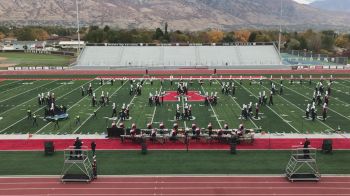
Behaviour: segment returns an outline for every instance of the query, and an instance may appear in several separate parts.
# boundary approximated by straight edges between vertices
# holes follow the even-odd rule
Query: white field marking
[[[240,106],[236,100],[235,100],[231,94],[229,95],[230,97],[235,103],[238,107],[239,109],[240,107]],[[255,127],[255,128],[259,128],[258,127],[251,118],[248,119],[252,122]]]
[[[330,108],[327,108],[331,111],[332,111],[337,114],[349,120],[350,120],[350,118],[349,118],[345,116]],[[296,93],[297,94],[298,94],[306,98],[308,98],[306,96],[298,92],[293,89],[289,88],[285,86],[286,88]]]
[[[19,85],[21,86],[15,87],[1,92],[4,93],[18,88],[23,87],[23,85]],[[1,85],[0,87],[2,87]]]
[[[27,118],[28,117],[25,117],[21,119],[11,125],[0,131],[0,133],[4,132],[4,131],[13,126],[17,124]],[[57,98],[57,100],[73,92],[74,91],[75,91],[80,88],[82,87],[80,86],[67,93]],[[34,111],[33,113],[35,113],[39,111],[45,107],[47,106],[44,106]],[[61,85],[55,88],[54,89],[56,89],[63,86],[64,85]],[[84,85],[90,82],[90,81],[84,84],[82,85]],[[52,91],[53,89],[49,90]]]
[[[152,116],[150,124],[151,123],[152,124],[154,120],[155,115],[157,107],[158,106],[155,106]],[[159,92],[160,94],[163,86],[161,86]]]
[[[0,84],[0,87],[3,87],[17,82],[22,82],[22,80],[14,80],[14,81],[7,84]]]
[[[338,84],[344,87],[348,88],[350,87],[339,82],[335,83]],[[348,84],[349,84],[349,80],[341,79],[339,80],[341,80]]]
[[[88,120],[94,115],[93,114],[89,115],[89,116],[84,122],[83,120],[83,124],[82,122],[79,127],[73,131],[73,134],[75,134]],[[119,91],[126,83],[125,81],[123,84],[123,85],[118,88],[115,92],[110,95],[110,97],[111,97]],[[98,111],[102,106],[100,106],[94,111]]]
[[[37,99],[37,97],[35,97],[31,99],[24,102],[23,103],[10,108],[10,109],[7,110],[1,113],[0,114],[1,115],[8,112],[9,111],[11,111],[16,108],[20,106],[26,106],[25,104],[33,100],[33,99]],[[55,90],[64,86],[65,85],[61,85],[55,88],[51,89],[50,88],[50,92]],[[27,105],[30,107],[33,105]]]
[[[87,98],[89,96],[84,96],[84,97],[74,104],[69,108],[68,107],[67,112],[74,107],[75,107],[75,105],[81,106],[77,104],[79,103]],[[36,134],[40,132],[46,127],[53,122],[48,122],[48,123],[36,132],[34,133]],[[105,85],[101,86],[100,86],[94,90],[96,91],[102,87]],[[81,86],[80,87],[81,89]]]
[[[54,81],[47,83],[44,84],[39,86],[32,89],[30,89],[21,93],[17,94],[14,96],[12,96],[6,99],[0,101],[0,103],[1,103],[13,98],[28,92],[39,88],[43,86],[48,85],[57,81],[58,80],[54,80]]]
[[[286,123],[291,127],[297,132],[299,133],[301,132],[297,130],[294,126],[289,123],[284,120],[286,119],[284,119],[274,110],[270,107],[271,106],[266,105],[268,108],[280,118],[282,119],[282,121]],[[255,99],[256,98],[258,97],[256,96],[248,89],[242,85],[239,85],[242,87],[248,92],[253,95],[254,95]],[[235,82],[237,83],[236,80]]]
[[[215,111],[214,108],[213,108],[211,103],[209,103],[214,114],[217,121],[219,125],[220,129],[222,129],[222,126]],[[206,92],[203,86],[201,86],[202,89],[205,96],[205,92]]]
[[[290,104],[295,107],[301,111],[302,111],[303,115],[305,111],[298,106],[288,100],[282,96],[278,96],[281,98],[286,101]],[[333,128],[321,121],[318,121],[322,123],[320,124],[322,124],[328,128],[332,130],[335,130]],[[270,90],[265,86],[263,86],[264,88]],[[291,112],[293,112],[292,110]]]

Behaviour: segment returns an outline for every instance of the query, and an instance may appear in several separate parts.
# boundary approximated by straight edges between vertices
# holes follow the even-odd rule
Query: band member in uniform
[[[95,107],[96,105],[96,98],[95,93],[93,93],[92,102],[92,106]]]
[[[224,124],[224,129],[228,130],[229,128],[227,123]]]
[[[323,120],[324,122],[326,120],[327,116],[327,105],[328,104],[324,103],[322,112]]]
[[[329,100],[328,91],[326,91],[326,95],[324,97],[324,102],[328,107],[329,103]]]
[[[238,136],[242,136],[244,134],[245,130],[243,123],[241,125],[240,123],[237,133]]]
[[[93,84],[89,83],[88,91],[88,95],[91,96],[93,95],[93,92],[92,85]]]
[[[273,100],[273,92],[270,92],[269,100],[269,104],[268,102],[269,106],[271,105],[274,105]]]
[[[211,136],[213,133],[213,128],[211,123],[209,123],[207,127],[208,131],[208,135]]]
[[[147,123],[147,129],[152,129],[152,123]]]
[[[170,134],[170,140],[172,141],[176,141],[177,139],[178,124],[176,123],[174,123],[173,128]]]
[[[34,114],[33,117],[33,122],[32,126],[34,127],[34,126],[38,127],[37,118],[36,114]]]
[[[28,108],[27,113],[27,119],[31,119],[32,117],[31,109],[30,111]]]
[[[193,123],[192,126],[192,134],[195,135],[195,132],[197,127],[195,123]]]
[[[116,122],[114,120],[111,125],[111,128],[116,128]]]
[[[85,94],[85,90],[83,86],[81,88],[81,95],[84,96]]]
[[[307,119],[310,117],[310,104],[308,104],[305,111],[305,115]]]
[[[328,83],[328,88],[327,89],[328,95],[331,95],[331,84],[333,83]]]
[[[259,105],[257,102],[255,105],[255,119],[259,119]]]
[[[82,124],[80,122],[80,116],[78,115],[76,116],[76,120],[75,124],[77,125],[80,124],[78,125]]]
[[[283,84],[281,84],[280,87],[280,95],[283,95]]]
[[[162,121],[159,126],[160,129],[165,129],[164,123]]]
[[[116,117],[117,115],[116,105],[114,102],[112,105],[112,117]]]
[[[315,120],[317,116],[316,109],[314,102],[313,103],[313,104],[311,108],[311,115],[313,122]]]

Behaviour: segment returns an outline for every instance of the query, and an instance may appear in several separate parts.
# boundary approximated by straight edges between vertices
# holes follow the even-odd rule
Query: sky
[[[293,0],[299,3],[306,4],[308,4],[315,1],[320,1],[318,0]]]

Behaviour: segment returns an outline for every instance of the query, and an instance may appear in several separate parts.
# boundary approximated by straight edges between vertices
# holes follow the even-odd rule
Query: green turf
[[[130,175],[135,174],[139,175],[146,174],[248,174],[283,174],[290,155],[290,151],[240,151],[235,155],[230,154],[228,150],[226,151],[149,151],[147,155],[142,155],[140,151],[97,151],[98,170],[100,175]],[[44,156],[44,152],[0,152],[1,159],[0,166],[0,175],[59,175],[63,166],[63,152],[57,152],[52,156]],[[317,153],[318,164],[321,174],[350,174],[350,168],[348,164],[350,160],[349,151],[334,151],[332,155],[328,155]]]
[[[45,54],[22,53],[17,52],[15,53],[7,52],[5,53],[0,53],[0,57],[6,58],[6,60],[0,62],[1,63],[17,64],[15,65],[17,66],[68,66],[72,61],[72,57],[68,56],[55,55]]]
[[[312,121],[304,119],[306,105],[310,102],[316,80],[310,86],[307,81],[301,86],[298,80],[291,86],[287,80],[284,81],[284,96],[274,95],[274,106],[260,106],[261,120],[240,120],[241,108],[243,104],[256,103],[259,92],[265,91],[269,95],[270,83],[267,79],[261,86],[258,81],[253,81],[252,86],[245,80],[241,86],[238,81],[234,81],[236,88],[235,96],[222,94],[219,81],[214,81],[210,86],[208,82],[201,86],[195,80],[193,85],[189,85],[189,90],[204,93],[218,92],[218,106],[206,106],[201,102],[188,102],[192,105],[194,120],[188,121],[175,121],[174,117],[177,103],[181,108],[185,102],[182,98],[179,102],[166,102],[160,107],[148,106],[148,99],[149,93],[153,94],[157,91],[176,91],[177,84],[172,85],[166,80],[162,87],[159,80],[152,85],[146,80],[141,96],[129,96],[130,83],[117,81],[113,85],[106,83],[101,87],[98,80],[92,81],[85,80],[81,81],[56,81],[52,80],[34,81],[4,81],[0,83],[0,90],[5,93],[0,93],[0,133],[44,133],[48,134],[89,133],[103,133],[113,120],[120,121],[112,118],[112,102],[116,103],[118,110],[124,104],[130,104],[131,112],[131,119],[124,122],[128,128],[135,122],[139,128],[144,128],[148,122],[152,122],[154,126],[158,127],[159,123],[163,121],[167,128],[172,127],[173,123],[177,122],[180,127],[191,127],[192,122],[201,127],[206,127],[210,121],[216,129],[221,127],[226,123],[232,128],[236,128],[240,123],[244,123],[246,128],[262,128],[263,131],[270,132],[304,133],[309,132],[317,133],[322,132],[329,132],[340,128],[346,131],[350,131],[350,114],[349,110],[350,104],[350,80],[339,80],[333,83],[328,116],[330,117],[325,121],[320,120]],[[62,104],[67,106],[70,119],[59,122],[60,128],[55,128],[54,124],[43,121],[44,107],[37,104],[37,94],[50,91],[55,93],[58,105]],[[82,97],[80,88],[83,84],[86,88],[91,81],[98,100],[102,92],[110,94],[110,105],[91,107],[91,97],[86,96]],[[38,127],[32,127],[32,121],[26,119],[26,112],[29,109],[39,117]],[[80,124],[76,123],[75,116],[80,116]],[[321,106],[317,107],[318,115],[321,115]],[[92,116],[93,112],[97,111],[97,119]],[[279,80],[275,80],[275,85],[279,88]]]

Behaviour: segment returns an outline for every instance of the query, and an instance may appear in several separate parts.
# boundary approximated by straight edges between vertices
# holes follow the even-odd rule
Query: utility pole
[[[75,0],[76,4],[76,14],[77,30],[78,41],[78,45],[77,54],[78,52],[77,56],[81,55],[80,54],[80,29],[79,14],[79,9],[78,0]]]
[[[283,8],[283,3],[282,1],[284,0],[280,0],[280,18],[279,33],[279,39],[278,48],[280,57],[281,59],[281,47],[282,31],[282,24]],[[282,63],[282,58],[280,63],[281,65]]]

